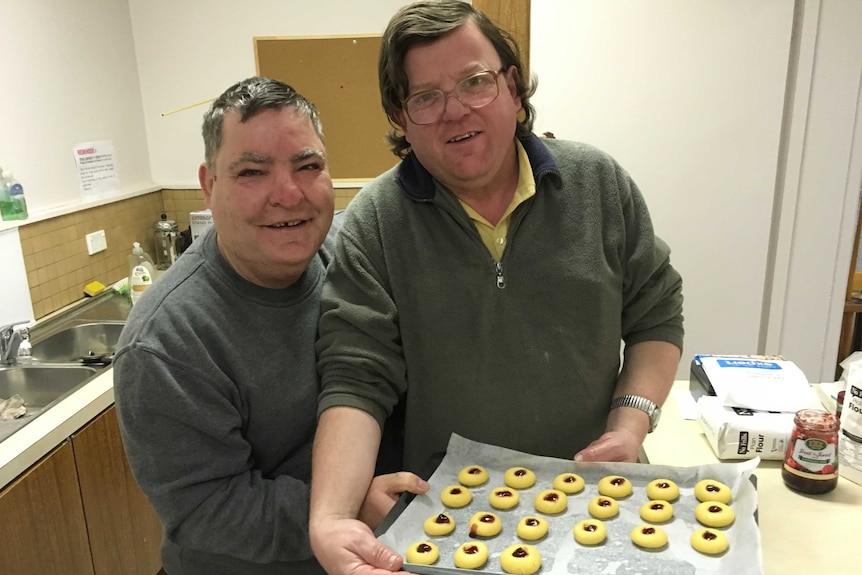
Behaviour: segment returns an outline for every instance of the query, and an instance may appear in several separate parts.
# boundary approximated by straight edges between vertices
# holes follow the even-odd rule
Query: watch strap
[[[629,407],[641,410],[649,416],[650,422],[649,432],[653,431],[657,425],[656,416],[659,406],[652,401],[644,397],[635,395],[625,395],[612,399],[610,410],[620,407]]]

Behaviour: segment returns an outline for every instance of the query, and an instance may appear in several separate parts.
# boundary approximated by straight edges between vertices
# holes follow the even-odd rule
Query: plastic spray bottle
[[[24,195],[23,186],[16,180],[11,172],[4,170],[0,174],[0,214],[3,220],[23,220],[28,218],[28,212],[26,202]]]
[[[134,242],[131,254],[129,256],[129,292],[133,306],[142,294],[152,285],[154,271],[155,267],[152,258],[143,250],[138,242]]]

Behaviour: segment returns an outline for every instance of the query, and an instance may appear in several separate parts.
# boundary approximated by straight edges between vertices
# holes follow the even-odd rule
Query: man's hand
[[[402,492],[409,492],[415,494],[425,493],[429,488],[428,483],[415,474],[406,471],[374,477],[359,512],[359,519],[373,530],[380,524],[397,501]]]
[[[312,532],[312,547],[317,559],[329,575],[389,575],[393,572],[407,573],[399,570],[403,563],[403,558],[377,540],[368,526],[357,520],[332,518],[321,522]]]
[[[611,431],[607,431],[596,440],[575,455],[575,461],[632,462],[637,462],[639,450],[643,439],[624,427]]]

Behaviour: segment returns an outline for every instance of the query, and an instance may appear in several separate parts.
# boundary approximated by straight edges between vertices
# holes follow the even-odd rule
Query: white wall
[[[800,24],[794,32],[794,2],[790,0],[727,0],[716,2],[683,0],[573,1],[532,0],[531,67],[539,77],[537,131],[553,130],[556,136],[590,142],[613,154],[638,182],[650,206],[657,232],[673,247],[672,261],[684,276],[686,347],[678,375],[687,378],[689,360],[695,353],[781,353],[798,363],[812,381],[832,379],[852,234],[846,203],[857,198],[861,168],[849,169],[860,76],[859,2],[823,0],[824,18],[820,17],[820,2],[798,2]],[[802,58],[802,76],[788,84],[788,60]],[[784,121],[787,91],[798,96]],[[791,49],[801,44],[800,56]]]
[[[166,187],[198,186],[197,167],[203,159],[203,147],[200,135],[200,127],[205,105],[162,117],[163,113],[217,96],[232,83],[256,74],[253,40],[254,36],[303,36],[381,33],[395,10],[410,2],[401,0],[377,0],[370,2],[335,0],[296,1],[270,0],[243,1],[235,0],[129,0],[140,74],[140,80],[153,178]]]
[[[85,141],[108,139],[113,141],[122,193],[152,186],[128,3],[121,0],[92,0],[73,2],[61,0],[0,1],[0,160],[23,183],[30,213],[36,216],[53,208],[82,202],[72,150],[74,145]]]
[[[811,380],[832,379],[862,166],[862,127],[859,92],[862,75],[862,2],[855,0],[725,0],[718,2],[703,0],[532,0],[532,67],[539,76],[537,129],[596,144],[616,156],[639,183],[650,205],[658,231],[674,248],[673,259],[685,276],[687,344],[685,359],[698,352],[779,352],[799,363]],[[32,212],[45,216],[81,201],[70,148],[77,142],[106,138],[114,139],[124,193],[134,193],[153,185],[197,187],[195,173],[203,154],[199,133],[203,106],[164,117],[161,113],[218,95],[226,86],[255,72],[252,36],[378,33],[403,1],[169,0],[30,0],[0,3],[0,59],[4,88],[0,93],[0,155],[24,182]],[[1,322],[17,320],[30,304],[16,233],[2,233],[14,224],[0,223]],[[795,57],[799,70],[785,90],[789,56]],[[800,8],[798,29],[792,30],[794,7]],[[688,377],[684,361],[678,374]]]
[[[823,0],[805,2],[804,25],[816,29],[816,39],[803,34],[803,50],[811,60],[810,73],[801,75],[796,87],[801,92],[808,91],[808,99],[798,104],[804,114],[794,114],[791,146],[801,146],[798,164],[788,163],[785,202],[793,201],[791,221],[782,220],[783,243],[778,247],[786,252],[786,260],[777,262],[776,277],[768,332],[769,344],[789,358],[797,358],[810,379],[829,380],[833,379],[848,274],[852,252],[862,180],[862,90],[862,3],[857,0]]]
[[[23,320],[30,321],[34,319],[30,294],[27,289],[20,289],[19,282],[9,280],[15,278],[23,278],[26,286],[26,270],[20,248],[20,241],[17,228],[5,230],[0,231],[0,248],[2,272],[2,280],[0,284],[0,326]]]

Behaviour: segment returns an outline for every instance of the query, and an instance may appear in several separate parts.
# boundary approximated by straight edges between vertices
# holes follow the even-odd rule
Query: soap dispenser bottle
[[[129,290],[132,304],[134,305],[142,294],[152,285],[154,270],[154,265],[151,257],[143,250],[138,242],[134,242],[131,254],[129,256]]]
[[[28,218],[28,212],[23,187],[15,178],[12,173],[3,169],[0,173],[0,189],[0,214],[3,220],[23,220]]]

